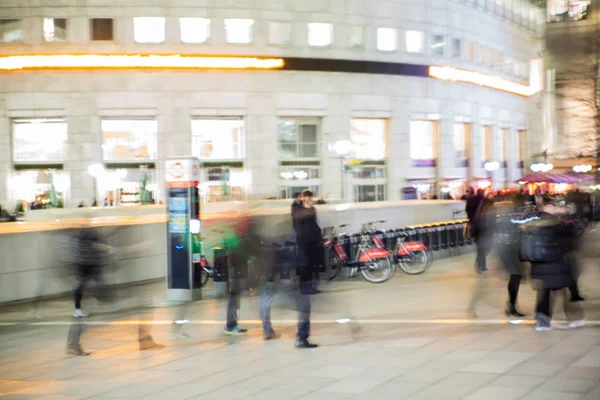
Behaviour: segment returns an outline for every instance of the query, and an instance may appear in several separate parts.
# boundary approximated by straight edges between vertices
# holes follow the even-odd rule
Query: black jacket
[[[483,202],[483,197],[478,195],[474,195],[467,197],[465,210],[467,215],[467,218],[472,222],[478,209],[481,202],[482,200]]]
[[[571,251],[574,234],[572,227],[563,223],[563,221],[558,217],[543,212],[538,214],[539,220],[529,223],[525,228],[531,230],[536,230],[548,238],[546,245],[560,250],[555,260],[544,262],[531,262],[531,277],[535,285],[540,289],[560,289],[568,287],[573,284],[573,277],[571,267],[566,260],[567,253]]]

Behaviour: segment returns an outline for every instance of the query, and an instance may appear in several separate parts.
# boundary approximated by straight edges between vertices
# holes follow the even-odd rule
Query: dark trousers
[[[238,324],[240,309],[240,304],[241,294],[239,290],[232,291],[231,290],[229,294],[227,312],[227,316],[226,329],[231,330],[235,328]]]
[[[487,266],[486,259],[490,252],[492,248],[492,243],[491,239],[485,236],[480,236],[476,238],[476,247],[477,251],[476,260],[476,264],[475,266],[478,273],[481,273],[487,271]]]
[[[552,319],[552,293],[556,292],[563,293],[564,297],[563,301],[564,307],[564,311],[569,321],[580,320],[584,318],[584,312],[582,307],[577,303],[570,302],[567,295],[568,291],[561,289],[554,290],[546,289],[538,290],[538,294],[536,312],[536,321],[538,326],[549,327]]]
[[[517,299],[519,291],[521,279],[522,279],[521,275],[515,274],[511,274],[510,277],[508,285],[509,301],[511,306],[516,306]]]
[[[262,324],[263,332],[264,335],[269,335],[274,333],[271,321],[271,309],[273,301],[278,290],[277,283],[272,281],[268,281],[263,284],[263,287],[261,292],[260,305],[260,312]]]
[[[298,305],[298,329],[297,336],[298,340],[306,340],[310,335],[310,320],[311,306],[310,302],[311,294],[313,289],[311,281],[307,281],[303,282],[301,280],[298,295],[297,307]]]

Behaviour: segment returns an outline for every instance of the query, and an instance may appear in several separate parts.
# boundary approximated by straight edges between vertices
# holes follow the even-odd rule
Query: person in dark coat
[[[316,210],[313,205],[313,193],[309,190],[304,190],[301,194],[302,202],[302,206],[298,208],[293,209],[294,226],[296,231],[299,261],[300,267],[300,291],[298,303],[299,318],[297,339],[295,345],[298,348],[313,348],[318,346],[309,342],[308,338],[310,334],[310,301],[309,296],[315,293],[313,282],[314,274],[323,262],[323,241],[321,229],[318,224]]]
[[[467,195],[466,199],[466,203],[465,210],[469,221],[472,222],[478,209],[480,204],[484,198],[484,193],[481,189],[476,193],[472,187],[467,190],[466,195]]]
[[[517,309],[517,299],[523,274],[523,267],[519,257],[519,224],[524,221],[523,216],[513,214],[514,208],[512,206],[498,211],[499,214],[496,225],[496,236],[495,251],[504,267],[510,275],[508,287],[509,300],[505,311],[506,317],[516,317],[521,318],[526,316]]]
[[[572,228],[562,222],[561,217],[567,210],[555,206],[552,198],[545,196],[540,199],[541,211],[538,215],[539,219],[528,224],[524,228],[541,238],[539,246],[548,253],[551,260],[541,262],[531,261],[531,276],[534,287],[538,293],[536,312],[536,331],[543,332],[551,329],[552,311],[552,293],[562,291],[565,296],[564,306],[566,315],[570,322],[568,327],[573,328],[584,326],[584,311],[578,303],[569,302],[567,298],[567,290],[562,290],[573,285],[573,278],[572,267],[567,263],[566,255],[571,249],[574,233]]]
[[[489,193],[487,197],[482,200],[471,222],[471,235],[475,240],[477,251],[475,266],[477,280],[466,312],[475,319],[477,316],[475,309],[478,301],[482,296],[487,283],[484,274],[487,270],[486,258],[492,249],[496,215],[494,211],[493,193]]]

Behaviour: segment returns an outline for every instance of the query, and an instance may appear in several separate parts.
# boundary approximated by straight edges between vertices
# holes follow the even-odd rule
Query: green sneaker
[[[237,326],[235,328],[231,329],[225,328],[223,332],[224,332],[224,334],[229,336],[234,335],[242,335],[247,333],[248,331],[248,329],[244,329]]]

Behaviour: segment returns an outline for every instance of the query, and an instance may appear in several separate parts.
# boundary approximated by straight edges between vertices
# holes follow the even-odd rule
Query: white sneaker
[[[572,329],[577,328],[584,327],[585,325],[585,320],[574,320],[576,321],[572,321],[568,324],[568,328]]]
[[[550,326],[540,326],[536,325],[535,327],[535,331],[538,332],[547,332],[552,330],[552,327]]]
[[[82,309],[74,309],[73,313],[73,317],[80,318],[85,318],[89,316],[89,313]]]

